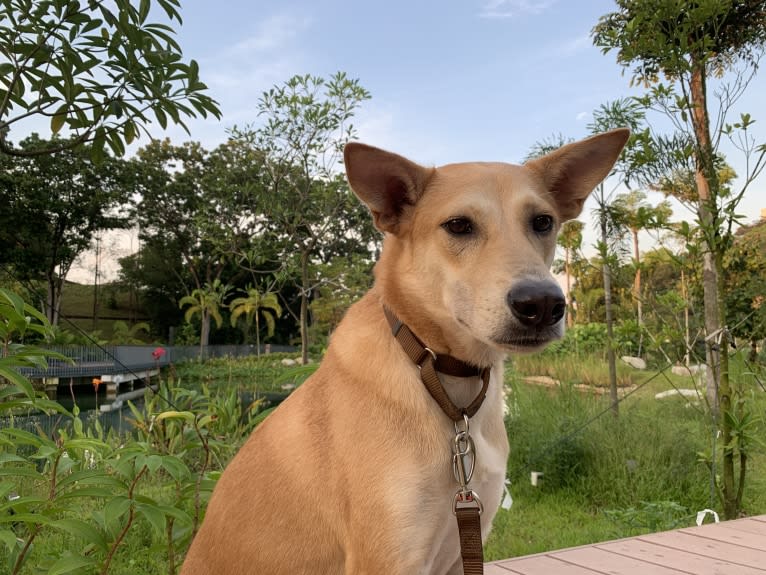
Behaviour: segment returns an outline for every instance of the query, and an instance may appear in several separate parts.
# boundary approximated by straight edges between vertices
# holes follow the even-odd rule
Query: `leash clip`
[[[453,515],[457,515],[458,509],[463,509],[474,508],[478,510],[478,514],[481,515],[484,509],[481,501],[477,493],[472,490],[463,491],[461,488],[455,494],[453,501]]]

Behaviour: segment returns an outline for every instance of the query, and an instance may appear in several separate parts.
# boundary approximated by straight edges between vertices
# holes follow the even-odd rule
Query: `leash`
[[[483,575],[483,550],[482,546],[480,516],[483,511],[483,505],[477,494],[469,486],[476,463],[476,452],[473,440],[469,432],[469,419],[477,412],[485,398],[489,383],[491,367],[480,368],[448,355],[437,354],[423,344],[407,326],[399,320],[393,312],[384,305],[384,311],[393,335],[413,362],[419,367],[422,381],[426,389],[442,410],[454,422],[455,434],[452,447],[454,475],[459,487],[454,496],[452,507],[457,521],[464,575]],[[462,408],[456,406],[449,397],[436,372],[459,377],[479,376],[482,381],[482,388],[470,404]]]

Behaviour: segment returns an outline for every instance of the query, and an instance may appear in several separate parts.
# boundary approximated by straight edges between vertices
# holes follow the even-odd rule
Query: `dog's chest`
[[[453,451],[456,428],[441,412],[434,412],[440,427],[438,444],[430,446],[436,457],[409,461],[405,475],[410,478],[418,477],[416,493],[400,509],[401,525],[407,525],[401,542],[406,548],[417,540],[422,560],[422,573],[441,575],[451,573],[461,554],[456,519],[453,513],[454,498],[460,486],[453,470]],[[503,399],[501,378],[494,375],[486,399],[476,415],[468,421],[472,455],[476,462],[468,488],[474,491],[483,502],[482,535],[485,541],[502,496],[508,452],[508,442],[503,423]],[[442,377],[442,383],[456,405],[468,405],[482,385],[476,382],[472,384],[463,379]],[[464,430],[464,423],[458,429]],[[398,505],[403,503],[400,497]]]

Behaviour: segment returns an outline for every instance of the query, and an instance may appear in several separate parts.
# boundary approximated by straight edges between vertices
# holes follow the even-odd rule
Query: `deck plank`
[[[734,565],[730,562],[660,545],[639,539],[629,539],[621,541],[598,545],[598,548],[610,551],[614,553],[643,560],[650,564],[665,566],[680,572],[686,572],[696,575],[720,575],[727,572],[734,572],[730,569],[735,566],[737,575],[764,575],[764,570],[756,569],[743,565]]]
[[[498,561],[487,564],[487,575],[766,575],[766,515],[640,536]]]
[[[766,537],[766,521],[760,521],[755,518],[748,518],[735,521],[731,521],[724,524],[729,528],[757,534],[763,537]]]
[[[555,554],[556,558],[578,565],[593,572],[610,574],[617,573],[621,575],[646,575],[649,568],[654,575],[677,575],[678,571],[659,565],[653,565],[643,560],[625,556],[601,549],[595,546],[562,551]]]
[[[725,523],[721,523],[713,525],[707,525],[704,529],[699,527],[695,528],[682,529],[681,532],[717,541],[721,541],[754,549],[764,549],[764,543],[763,539],[765,534],[758,534],[745,532],[729,526]]]
[[[507,570],[503,575],[593,575],[594,571],[583,567],[566,562],[549,555],[534,555],[536,556],[522,557],[506,562],[497,563],[492,565],[500,565]]]

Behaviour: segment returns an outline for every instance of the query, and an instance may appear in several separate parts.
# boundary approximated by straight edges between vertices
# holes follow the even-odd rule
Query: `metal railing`
[[[118,345],[120,346],[49,346],[45,348],[70,358],[74,363],[56,359],[49,359],[47,369],[31,368],[26,367],[19,370],[30,379],[62,377],[91,377],[119,373],[128,373],[163,367],[185,361],[223,357],[238,357],[256,355],[256,345],[218,345],[201,348],[197,346]],[[261,345],[261,354],[297,351],[294,346]]]

